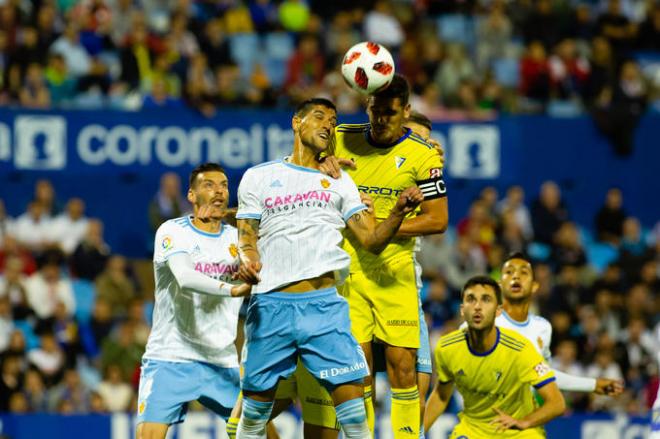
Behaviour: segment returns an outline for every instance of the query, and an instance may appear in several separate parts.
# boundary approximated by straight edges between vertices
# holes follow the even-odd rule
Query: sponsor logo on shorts
[[[320,398],[309,397],[305,397],[305,401],[312,404],[335,407],[334,406],[334,404],[332,400],[327,400]]]
[[[432,362],[430,358],[424,358],[418,357],[417,363],[421,365],[431,366],[432,364]]]
[[[417,327],[418,325],[418,321],[416,320],[388,320],[387,323],[388,326],[396,326],[413,327]]]
[[[339,376],[367,369],[367,365],[365,361],[361,361],[353,364],[354,365],[338,368],[332,368],[320,371],[319,377],[322,379]]]

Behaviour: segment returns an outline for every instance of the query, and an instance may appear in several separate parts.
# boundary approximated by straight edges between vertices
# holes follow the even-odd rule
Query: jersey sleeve
[[[341,176],[340,180],[343,187],[342,200],[342,215],[345,222],[349,220],[355,213],[367,209],[367,207],[361,200],[359,192],[356,185],[350,176],[345,171],[341,171]]]
[[[184,235],[183,228],[171,221],[167,221],[160,226],[156,233],[154,245],[154,260],[158,262],[164,262],[172,255],[180,253],[190,253],[190,242]]]
[[[455,381],[451,372],[447,363],[447,352],[438,346],[435,353],[436,364],[437,380],[442,383],[447,383]]]
[[[528,384],[538,389],[556,380],[554,372],[551,368],[530,342],[526,341],[524,347],[519,353],[520,357],[519,371],[520,381]]]
[[[446,197],[447,191],[444,179],[441,159],[435,150],[429,150],[423,159],[423,161],[417,170],[416,183],[424,195],[424,200],[431,200]]]
[[[259,192],[260,186],[254,171],[248,170],[244,175],[238,187],[238,208],[236,216],[237,219],[261,219],[262,208],[260,201]]]
[[[552,326],[548,321],[544,319],[545,327],[543,333],[541,337],[543,345],[542,348],[542,354],[547,363],[549,362],[552,356],[550,347],[552,338]]]

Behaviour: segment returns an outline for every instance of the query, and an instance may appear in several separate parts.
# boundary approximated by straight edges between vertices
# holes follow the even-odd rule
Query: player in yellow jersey
[[[495,437],[523,439],[524,438],[545,438],[543,425],[563,413],[566,404],[555,380],[554,373],[530,342],[515,331],[495,326],[495,317],[501,313],[502,295],[499,284],[488,276],[475,276],[467,282],[461,293],[461,314],[467,323],[467,330],[460,329],[440,338],[435,351],[438,382],[434,391],[441,403],[441,411],[444,411],[456,386],[464,401],[464,409],[459,415],[460,422],[454,429],[450,438],[455,439],[483,439]],[[534,386],[544,402],[542,406],[537,406],[529,386]]]
[[[335,141],[332,150],[334,157],[353,160],[356,168],[347,170],[361,191],[372,198],[377,219],[383,220],[401,192],[410,185],[418,185],[425,197],[418,212],[412,214],[401,226],[396,237],[380,255],[376,256],[361,250],[350,233],[346,234],[344,248],[351,256],[350,275],[342,289],[342,294],[348,299],[353,334],[361,344],[371,367],[373,363],[371,344],[374,340],[384,343],[387,370],[392,389],[391,419],[395,438],[415,438],[420,435],[419,396],[416,380],[416,351],[419,347],[420,333],[417,285],[413,259],[415,237],[443,232],[447,225],[446,187],[443,180],[441,159],[433,146],[404,126],[410,113],[408,82],[401,76],[396,74],[390,86],[368,98],[367,109],[369,124],[339,125],[335,131]],[[373,427],[373,407],[366,397],[367,401],[367,412]],[[365,381],[365,395],[369,395],[372,380]]]

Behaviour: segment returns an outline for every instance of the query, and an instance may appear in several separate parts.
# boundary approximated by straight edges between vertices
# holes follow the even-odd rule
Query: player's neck
[[[294,146],[292,155],[288,158],[288,162],[295,165],[308,168],[315,169],[319,169],[319,162],[317,159],[318,153],[314,151],[310,148],[303,145],[301,141],[293,145]]]
[[[219,233],[221,226],[221,220],[213,219],[206,219],[202,220],[194,216],[192,220],[192,224],[198,229],[210,233]]]
[[[530,302],[529,301],[514,303],[509,302],[505,301],[502,307],[508,316],[516,322],[523,323],[527,321],[529,313]]]
[[[492,350],[497,342],[497,330],[494,324],[491,328],[479,330],[468,328],[468,332],[469,342],[471,350],[479,354],[488,352]]]

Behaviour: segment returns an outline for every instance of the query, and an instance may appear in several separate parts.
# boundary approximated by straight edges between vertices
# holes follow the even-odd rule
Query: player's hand
[[[366,205],[367,207],[367,213],[372,214],[374,213],[374,206],[373,199],[368,195],[364,193],[360,192],[360,196],[362,203]]]
[[[203,221],[212,220],[222,220],[226,213],[226,209],[217,207],[211,203],[200,206],[198,209],[195,216],[199,219]]]
[[[234,297],[246,297],[250,295],[252,287],[252,285],[246,283],[242,283],[242,284],[234,286],[231,289],[231,296]]]
[[[336,179],[340,178],[342,167],[347,167],[351,169],[356,169],[356,165],[352,160],[343,158],[338,158],[334,156],[326,156],[320,159],[320,163],[319,170],[324,174]]]
[[[259,273],[262,267],[262,262],[248,262],[246,263],[241,263],[238,272],[235,276],[235,278],[244,282],[248,284],[253,285],[259,283],[260,279]]]
[[[401,215],[406,215],[414,210],[424,199],[423,194],[419,188],[415,186],[406,189],[400,194],[396,204],[392,210],[394,214]]]
[[[494,411],[498,414],[490,423],[492,425],[496,427],[496,433],[503,432],[509,429],[518,430],[523,430],[527,428],[526,424],[524,421],[516,419],[502,411],[502,410],[494,407]]]
[[[624,390],[624,386],[622,381],[618,380],[614,380],[605,378],[597,378],[596,383],[596,387],[594,393],[601,395],[605,395],[614,397],[622,394]]]
[[[445,154],[444,150],[441,145],[437,140],[430,138],[428,140],[427,138],[427,143],[431,144],[432,145],[439,156],[441,164],[441,167],[444,167],[445,158]]]

